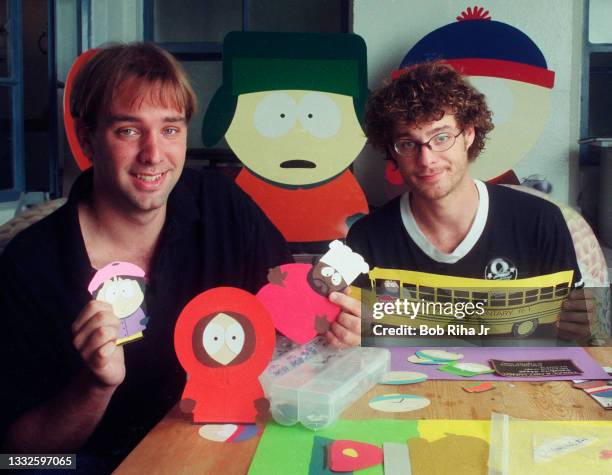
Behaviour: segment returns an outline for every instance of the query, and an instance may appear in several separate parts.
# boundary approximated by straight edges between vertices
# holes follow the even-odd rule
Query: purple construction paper
[[[496,359],[509,361],[532,360],[565,359],[571,359],[584,374],[579,375],[539,377],[504,377],[494,374],[483,374],[468,378],[444,372],[437,369],[440,365],[425,365],[408,362],[406,358],[419,350],[430,349],[435,347],[390,347],[391,355],[391,371],[415,371],[427,374],[429,379],[445,380],[506,381],[539,381],[580,379],[589,380],[606,380],[611,378],[594,359],[582,347],[450,347],[438,348],[447,351],[460,353],[464,355],[460,362],[474,362],[489,365],[489,359]]]

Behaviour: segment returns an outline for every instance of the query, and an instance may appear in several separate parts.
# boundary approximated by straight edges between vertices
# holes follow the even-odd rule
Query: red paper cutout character
[[[206,291],[190,301],[180,314],[176,324],[174,338],[175,351],[181,365],[187,373],[187,380],[180,404],[182,411],[193,413],[193,423],[223,422],[228,423],[254,423],[264,407],[268,407],[258,378],[271,359],[275,341],[274,327],[266,309],[251,293],[235,288],[221,287]]]
[[[341,291],[351,284],[360,273],[367,273],[369,269],[368,265],[360,255],[351,251],[349,247],[336,240],[329,244],[330,249],[314,266],[309,264],[287,264],[271,269],[268,275],[269,284],[265,285],[257,294],[257,298],[263,303],[270,313],[276,329],[298,344],[305,344],[321,333],[325,333],[340,313],[340,307],[330,302],[327,296],[333,291]]]

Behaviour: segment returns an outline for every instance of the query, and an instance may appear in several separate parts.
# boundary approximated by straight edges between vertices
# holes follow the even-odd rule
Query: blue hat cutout
[[[541,51],[533,41],[524,33],[516,28],[504,23],[492,20],[487,11],[483,12],[483,8],[474,7],[473,11],[470,7],[458,17],[457,22],[446,25],[431,32],[424,37],[406,54],[400,65],[400,69],[423,62],[441,59],[447,60],[473,58],[510,61],[547,69],[547,63]]]

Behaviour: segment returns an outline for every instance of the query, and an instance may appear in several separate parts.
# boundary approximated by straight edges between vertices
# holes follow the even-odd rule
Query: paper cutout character
[[[220,287],[203,292],[189,302],[178,317],[174,335],[175,352],[181,365],[187,373],[187,381],[181,398],[180,407],[183,411],[192,413],[193,423],[254,423],[262,413],[262,407],[269,408],[258,378],[271,359],[274,348],[275,334],[273,323],[266,309],[252,294],[236,288]]]
[[[204,117],[202,133],[205,146],[214,146],[223,136],[244,166],[236,180],[237,184],[251,196],[289,242],[313,242],[328,241],[345,236],[352,221],[369,211],[362,189],[348,168],[365,144],[366,139],[359,122],[368,93],[367,84],[366,49],[363,39],[356,35],[346,34],[231,32],[225,38],[223,46],[223,83],[214,96]]]
[[[349,472],[363,469],[383,463],[383,450],[379,447],[368,443],[349,440],[336,440],[328,446],[328,465],[330,470],[334,472]]]
[[[475,178],[501,183],[518,184],[518,180],[512,169],[518,162],[522,160],[538,139],[543,131],[549,115],[550,93],[554,85],[555,73],[548,69],[544,55],[535,43],[523,32],[508,24],[492,20],[487,10],[474,7],[462,12],[455,23],[443,26],[426,35],[410,49],[393,75],[397,77],[403,69],[422,62],[441,59],[469,78],[470,83],[486,96],[487,102],[493,113],[494,130],[489,134],[486,147],[470,167],[471,175]],[[399,191],[393,164],[388,164],[387,181],[394,194]]]
[[[70,112],[70,104],[73,82],[78,73],[101,49],[95,48],[84,52],[78,56],[68,72],[65,85],[63,101],[63,110],[64,126],[69,145],[74,158],[80,170],[84,170],[90,167],[91,163],[83,151],[78,140],[74,119]]]
[[[360,273],[367,273],[370,267],[359,254],[355,253],[347,246],[336,240],[329,244],[329,251],[321,257],[315,265],[305,264],[287,264],[271,269],[268,275],[269,282],[257,293],[257,297],[268,310],[277,330],[298,344],[308,343],[318,334],[325,333],[340,313],[340,307],[328,301],[328,295],[333,291],[342,291],[354,281]]]
[[[107,302],[112,306],[114,314],[120,319],[120,325],[118,337],[116,344],[121,345],[141,338],[149,320],[145,313],[144,291],[145,287],[145,273],[140,267],[127,262],[115,261],[97,271],[89,285],[88,290],[96,300]]]

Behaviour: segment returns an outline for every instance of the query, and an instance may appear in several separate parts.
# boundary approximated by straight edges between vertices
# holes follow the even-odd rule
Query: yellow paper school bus
[[[386,313],[378,322],[385,325],[426,325],[430,327],[443,326],[451,324],[476,329],[483,325],[489,328],[489,335],[513,335],[519,337],[530,336],[540,325],[553,324],[558,318],[562,303],[569,293],[574,271],[567,271],[525,279],[507,280],[490,280],[466,278],[392,269],[375,268],[370,272],[371,292],[367,304],[372,305],[376,302],[389,303],[400,302],[396,309],[401,311],[390,314]],[[469,301],[475,309],[471,315],[453,310],[465,307]]]

